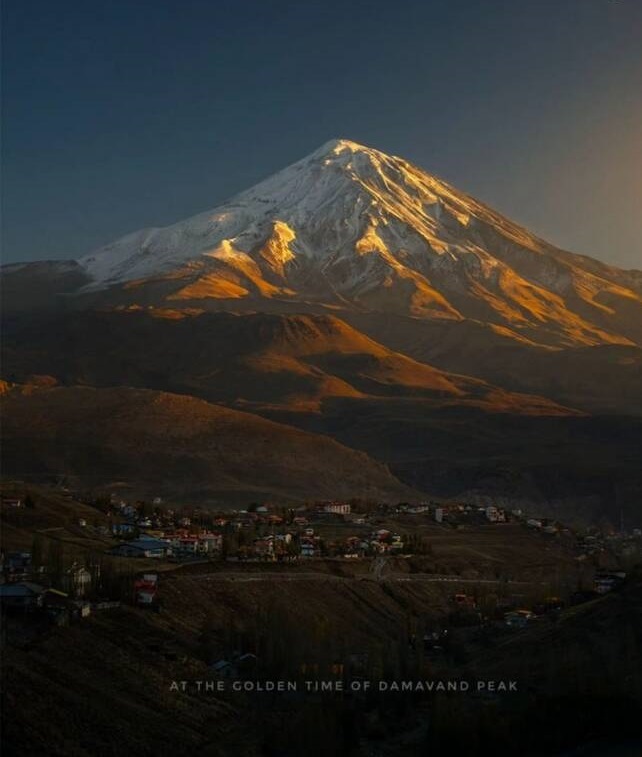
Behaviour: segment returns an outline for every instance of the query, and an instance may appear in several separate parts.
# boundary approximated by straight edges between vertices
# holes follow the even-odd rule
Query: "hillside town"
[[[88,617],[91,613],[118,607],[122,602],[159,611],[162,607],[162,578],[167,570],[213,565],[232,571],[243,566],[278,564],[281,568],[324,561],[364,564],[379,580],[386,561],[396,561],[397,566],[433,554],[431,539],[422,535],[427,528],[465,533],[515,526],[540,535],[544,543],[568,550],[579,570],[585,562],[590,567],[589,582],[564,598],[543,595],[526,609],[514,601],[498,604],[492,617],[485,617],[473,592],[457,590],[451,597],[452,609],[460,619],[466,615],[473,625],[489,620],[520,629],[542,614],[561,610],[565,603],[583,602],[617,588],[627,578],[622,566],[642,554],[642,532],[638,529],[625,533],[588,528],[578,532],[556,520],[532,517],[520,509],[508,510],[499,506],[438,502],[386,504],[334,501],[315,502],[294,508],[258,502],[245,508],[215,511],[194,507],[171,508],[158,496],[150,502],[126,500],[118,496],[83,497],[64,488],[59,493],[66,501],[75,497],[96,512],[97,518],[78,517],[73,525],[73,533],[100,541],[104,548],[71,558],[65,555],[63,544],[51,538],[55,529],[35,531],[31,550],[15,551],[3,547],[0,556],[0,603],[6,612],[42,610],[53,624],[63,625]],[[2,517],[5,522],[14,520],[22,510],[35,510],[38,506],[31,495],[2,497]],[[484,582],[479,572],[469,568],[458,576],[427,572],[428,580]],[[431,649],[436,646],[437,637],[424,640]],[[43,550],[43,539],[51,543]]]

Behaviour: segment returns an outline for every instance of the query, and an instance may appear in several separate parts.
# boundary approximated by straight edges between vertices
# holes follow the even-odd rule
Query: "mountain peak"
[[[348,151],[352,153],[359,152],[369,152],[373,149],[366,146],[344,138],[336,138],[330,140],[325,143],[312,154],[316,156],[324,156],[333,154],[337,154],[344,151]]]

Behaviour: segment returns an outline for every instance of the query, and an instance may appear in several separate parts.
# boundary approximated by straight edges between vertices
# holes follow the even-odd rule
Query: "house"
[[[2,497],[2,504],[7,507],[14,508],[19,508],[24,507],[24,500],[20,498],[8,498]]]
[[[222,551],[223,537],[221,533],[209,533],[200,534],[198,538],[199,540],[199,551],[203,553],[210,554],[218,553]]]
[[[89,592],[92,582],[92,575],[90,571],[83,566],[74,564],[67,570],[63,580],[63,586],[65,590],[70,592],[77,597],[83,597]]]
[[[5,573],[7,581],[12,582],[23,581],[28,578],[32,571],[32,557],[30,552],[12,552],[7,554],[3,562],[3,572]]]
[[[301,543],[300,547],[300,551],[301,557],[312,558],[318,555],[318,549],[315,544],[313,540],[306,540]]]
[[[222,659],[213,664],[211,668],[216,674],[226,679],[237,678],[250,673],[256,668],[256,663],[257,659],[255,655],[251,653],[246,653],[241,655],[236,655],[230,660]]]
[[[33,610],[42,606],[45,588],[39,585],[29,582],[21,583],[9,583],[0,585],[0,603],[4,609],[12,609]]]
[[[423,636],[423,647],[425,651],[434,652],[439,652],[443,651],[444,645],[448,638],[448,630],[439,628],[432,630],[426,630]]]
[[[505,514],[503,510],[501,510],[494,506],[489,506],[485,508],[485,513],[486,519],[490,522],[505,522]]]
[[[171,546],[164,541],[148,538],[146,539],[138,539],[122,543],[110,549],[109,553],[115,556],[130,557],[164,558],[172,553]]]
[[[136,526],[134,523],[113,523],[112,526],[112,533],[115,535],[129,535],[134,533]]]
[[[609,592],[620,585],[626,577],[626,573],[622,572],[615,572],[611,573],[597,573],[594,578],[593,585],[594,591],[598,594],[604,594]]]
[[[323,508],[325,512],[343,515],[347,515],[351,513],[351,508],[350,504],[335,502],[326,504]]]
[[[155,595],[155,591],[149,591],[142,589],[137,589],[136,594],[136,600],[137,604],[145,606],[149,606],[154,603]]]
[[[472,609],[476,609],[477,606],[475,598],[464,593],[459,593],[452,596],[452,601],[459,607]]]
[[[253,544],[253,550],[255,555],[264,559],[273,559],[274,555],[274,544],[272,539],[256,539]]]
[[[144,606],[149,606],[155,603],[158,587],[158,574],[154,573],[144,573],[134,582],[134,591],[137,604]]]
[[[388,552],[389,545],[385,542],[379,541],[378,539],[374,539],[370,542],[369,546],[373,552],[381,554]]]
[[[126,504],[121,507],[121,512],[128,518],[134,518],[138,513],[137,508],[130,504]]]
[[[144,527],[145,531],[140,534],[139,539],[165,539],[165,531],[159,528]]]
[[[185,536],[178,539],[178,548],[183,552],[188,552],[194,554],[198,552],[199,542],[197,537],[193,536]]]
[[[524,628],[535,616],[530,610],[516,610],[505,614],[504,617],[505,624],[510,627],[517,628]]]

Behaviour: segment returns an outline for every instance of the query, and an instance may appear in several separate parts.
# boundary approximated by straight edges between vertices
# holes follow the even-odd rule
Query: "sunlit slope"
[[[321,412],[325,401],[338,398],[391,398],[422,399],[435,405],[458,403],[473,404],[490,412],[510,412],[520,414],[568,415],[574,412],[542,397],[511,393],[480,380],[445,372],[386,348],[334,316],[207,313],[188,315],[155,311],[107,312],[47,318],[8,330],[4,344],[3,367],[5,377],[22,383],[34,375],[50,375],[59,383],[101,386],[129,385],[190,394],[230,405]]]

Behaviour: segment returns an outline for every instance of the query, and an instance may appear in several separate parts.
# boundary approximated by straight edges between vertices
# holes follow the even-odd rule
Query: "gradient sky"
[[[315,149],[330,138],[345,137],[401,156],[438,175],[561,246],[626,267],[642,267],[642,0],[433,0],[290,2],[275,0],[3,0],[3,232],[5,261],[75,257],[143,226],[164,225],[209,208]]]

